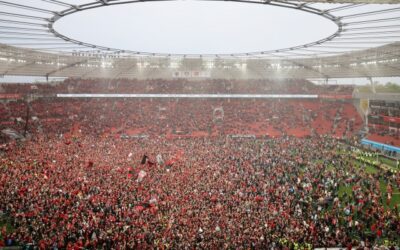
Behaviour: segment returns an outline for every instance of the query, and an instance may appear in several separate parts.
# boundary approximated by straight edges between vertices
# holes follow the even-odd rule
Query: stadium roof
[[[299,2],[320,3],[334,3],[353,4],[399,4],[400,2],[400,0],[303,0],[301,1],[296,1]]]
[[[367,4],[396,4],[400,3],[400,1],[398,0],[304,0],[300,2],[304,2],[317,3],[315,2],[324,3],[343,3],[352,4],[356,3]]]
[[[212,78],[319,78],[383,77],[390,76],[398,76],[400,71],[400,64],[399,53],[400,43],[394,43],[380,47],[361,51],[351,52],[340,55],[310,58],[279,58],[273,59],[201,58],[182,58],[144,57],[126,57],[115,55],[100,56],[95,54],[65,55],[40,52],[34,50],[17,48],[5,45],[0,46],[0,71],[4,75],[20,75],[62,77],[93,77],[116,78],[172,78],[172,71],[209,70]]]
[[[372,1],[367,0],[319,1],[242,0],[239,2],[277,6],[305,11],[329,19],[338,27],[334,33],[320,40],[298,46],[273,50],[231,54],[167,54],[152,52],[131,51],[85,43],[61,34],[52,27],[56,21],[74,13],[106,6],[139,2],[128,0],[81,0],[77,1],[67,0],[41,0],[47,4],[37,8],[36,1],[0,1],[1,10],[0,15],[0,75],[20,75],[78,77],[147,77],[158,78],[171,77],[171,70],[207,70],[214,77],[248,78],[271,77],[304,78],[374,77],[381,76],[400,76],[400,56],[400,5],[387,5],[400,3],[400,0]],[[364,6],[373,3],[383,4],[372,11],[365,11]],[[320,7],[322,3],[336,3],[330,7]]]

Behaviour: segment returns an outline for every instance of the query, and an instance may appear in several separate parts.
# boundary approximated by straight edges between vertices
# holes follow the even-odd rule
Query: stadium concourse
[[[0,245],[45,249],[307,249],[319,247],[339,247],[369,249],[382,246],[394,249],[399,245],[399,202],[400,174],[395,171],[384,171],[354,160],[359,140],[358,133],[364,123],[352,97],[353,87],[336,85],[315,85],[305,80],[205,80],[201,81],[173,80],[134,80],[68,79],[58,84],[2,84],[0,113],[3,145],[1,150],[0,171],[0,212],[6,223],[2,226]],[[144,94],[215,94],[224,98],[112,98],[106,96],[120,93],[127,95]],[[102,94],[102,98],[64,97],[75,93]],[[234,94],[265,95],[270,98],[225,98]],[[392,116],[398,114],[385,112],[373,115]],[[22,136],[22,140],[9,139],[14,135]],[[395,145],[398,141],[398,137],[390,137]]]

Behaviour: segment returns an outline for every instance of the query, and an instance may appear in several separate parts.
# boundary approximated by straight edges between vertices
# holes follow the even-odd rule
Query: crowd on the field
[[[356,169],[348,155],[338,154],[339,144],[335,139],[314,137],[306,139],[286,138],[262,140],[215,138],[202,138],[186,140],[143,140],[103,139],[87,136],[70,141],[38,136],[30,141],[10,149],[0,163],[0,211],[11,218],[15,231],[5,236],[11,242],[22,244],[34,244],[41,249],[100,249],[190,249],[194,248],[211,249],[264,249],[268,247],[297,249],[324,246],[364,246],[368,248],[377,244],[398,245],[400,227],[398,205],[391,209],[384,206],[391,205],[392,190],[400,188],[400,176],[382,173],[368,174],[363,167]],[[382,192],[379,180],[387,181],[386,193]],[[340,190],[346,187],[352,189],[342,195]],[[148,156],[147,162],[142,161],[144,155]]]
[[[11,128],[27,137],[25,141],[0,144],[0,218],[7,218],[15,230],[1,229],[0,246],[10,244],[29,245],[45,249],[307,249],[314,247],[363,247],[367,249],[379,245],[392,246],[399,245],[400,221],[397,201],[391,197],[400,189],[400,175],[382,172],[371,174],[362,164],[358,167],[343,145],[336,138],[350,138],[361,128],[362,122],[353,105],[348,101],[304,100],[280,100],[96,99],[56,99],[50,97],[26,101],[0,103],[0,129]],[[20,85],[8,85],[2,88],[5,93],[31,93],[84,92],[169,93],[179,90],[185,93],[249,93],[263,86],[265,93],[278,93],[278,84],[259,81],[222,81],[200,84],[178,79],[164,85],[158,81],[109,81],[93,86],[98,80],[70,80],[51,87]],[[285,93],[325,93],[317,85],[282,83]],[[330,92],[348,94],[349,89],[336,87]],[[250,135],[263,139],[242,138]],[[3,133],[0,139],[6,141]]]

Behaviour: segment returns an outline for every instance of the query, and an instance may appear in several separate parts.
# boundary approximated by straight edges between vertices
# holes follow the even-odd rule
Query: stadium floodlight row
[[[201,77],[234,79],[265,78],[322,78],[326,79],[335,78],[365,77],[366,78],[377,77],[400,76],[400,42],[381,47],[348,53],[341,55],[326,57],[291,59],[232,59],[181,58],[183,59],[150,57],[126,58],[108,58],[96,57],[88,55],[80,56],[46,53],[30,49],[17,48],[6,45],[0,45],[0,75],[44,76],[48,77],[113,78],[135,78],[139,79],[156,78],[169,79],[184,76],[188,74],[195,78]],[[201,73],[206,72],[206,77]]]
[[[33,3],[14,1],[0,1],[0,62],[0,75],[20,75],[56,77],[97,77],[120,78],[171,78],[183,76],[221,78],[326,78],[399,76],[400,34],[399,16],[400,10],[399,0],[385,0],[378,3],[387,3],[373,11],[364,9],[365,5],[376,2],[367,0],[320,1],[244,0],[239,2],[276,6],[308,12],[329,19],[338,27],[334,33],[320,40],[294,47],[265,51],[231,54],[167,54],[151,52],[130,51],[91,44],[76,40],[59,33],[53,26],[59,20],[74,13],[111,5],[132,4],[139,2],[130,0],[88,1],[73,1],[69,0],[57,1],[49,0],[47,6],[39,8]],[[320,2],[338,3],[342,4],[323,9],[318,6]]]

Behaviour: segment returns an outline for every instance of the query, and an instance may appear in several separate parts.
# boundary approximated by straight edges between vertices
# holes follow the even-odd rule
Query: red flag
[[[152,215],[156,215],[158,211],[158,207],[156,206],[151,206],[150,211],[150,212]]]
[[[144,207],[139,205],[140,206],[137,206],[134,208],[136,212],[140,213],[141,212],[144,210]]]
[[[265,199],[262,197],[257,195],[255,198],[255,201],[257,202],[261,202]]]
[[[212,195],[210,199],[212,202],[217,202],[218,200],[218,199],[217,195]]]
[[[169,161],[167,161],[166,165],[169,166],[173,165],[176,162],[180,160],[181,160],[182,156],[183,158],[184,152],[183,150],[179,150]]]

